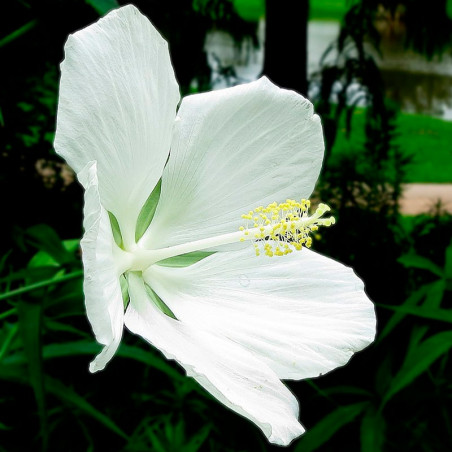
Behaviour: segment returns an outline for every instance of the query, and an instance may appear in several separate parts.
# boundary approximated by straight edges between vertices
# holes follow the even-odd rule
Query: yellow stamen
[[[301,250],[304,246],[308,248],[312,246],[312,239],[310,234],[318,230],[319,226],[329,226],[335,223],[334,217],[321,218],[323,214],[331,209],[325,204],[319,204],[313,215],[309,216],[310,201],[303,199],[299,202],[288,198],[284,203],[277,204],[276,202],[272,203],[265,207],[260,206],[241,217],[247,220],[253,220],[253,229],[249,229],[240,227],[246,237],[244,240],[255,239],[254,246],[257,256],[262,250],[266,256],[271,257],[275,255],[280,256],[292,253],[295,250]]]

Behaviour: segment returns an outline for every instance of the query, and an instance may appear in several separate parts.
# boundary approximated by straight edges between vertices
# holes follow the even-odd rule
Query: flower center
[[[320,204],[313,215],[309,216],[310,201],[303,199],[299,202],[289,199],[284,203],[278,204],[275,202],[265,207],[260,206],[241,217],[246,220],[246,226],[239,229],[243,232],[243,237],[239,238],[242,241],[253,239],[256,255],[260,255],[262,250],[269,257],[275,256],[280,256],[291,253],[295,250],[301,250],[303,246],[310,247],[312,243],[312,239],[309,233],[317,231],[319,226],[329,226],[335,223],[335,217],[321,218],[324,213],[331,209],[325,204]],[[253,228],[248,227],[252,222]]]
[[[308,214],[310,202],[306,200],[299,202],[289,199],[283,204],[272,203],[265,207],[260,206],[241,217],[246,220],[245,226],[241,226],[239,231],[190,242],[160,249],[146,250],[136,246],[133,250],[125,251],[118,249],[115,257],[118,264],[118,273],[123,273],[128,270],[137,271],[143,271],[157,262],[173,257],[204,250],[211,250],[217,247],[238,242],[252,241],[257,256],[263,251],[268,257],[285,255],[297,250],[301,250],[303,246],[310,247],[312,243],[311,233],[317,231],[319,226],[329,226],[335,223],[335,217],[321,218],[324,213],[331,209],[325,204],[320,204],[313,215]]]

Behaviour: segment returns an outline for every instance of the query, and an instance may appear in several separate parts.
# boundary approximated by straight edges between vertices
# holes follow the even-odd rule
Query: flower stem
[[[81,277],[83,274],[83,270],[76,271],[54,278],[42,281],[19,288],[2,294],[0,294],[0,300],[6,299],[26,293],[41,288],[49,286],[58,284],[69,280]]]

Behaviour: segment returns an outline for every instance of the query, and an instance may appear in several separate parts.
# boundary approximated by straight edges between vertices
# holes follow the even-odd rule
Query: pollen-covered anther
[[[318,230],[319,226],[329,226],[335,223],[334,217],[320,218],[331,209],[326,204],[320,203],[313,215],[309,216],[310,201],[303,199],[299,202],[288,198],[284,203],[277,204],[276,202],[270,204],[266,207],[260,206],[246,214],[242,215],[243,219],[247,220],[245,226],[239,227],[244,235],[240,240],[253,240],[257,257],[262,253],[270,257],[275,256],[282,256],[291,253],[295,250],[300,250],[305,246],[309,248],[312,244],[310,233]],[[254,227],[249,228],[249,220]]]

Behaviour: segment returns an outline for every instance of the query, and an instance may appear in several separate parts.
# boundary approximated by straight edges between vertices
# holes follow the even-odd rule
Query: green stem
[[[37,25],[38,21],[35,19],[31,21],[22,26],[0,40],[0,48],[13,41],[18,38],[32,29]]]
[[[2,313],[0,313],[0,320],[2,320],[6,318],[11,315],[17,314],[17,312],[16,308],[13,308],[9,310]]]
[[[8,334],[4,341],[0,350],[0,361],[2,360],[8,349],[11,342],[18,330],[18,324],[15,324],[11,329]]]
[[[83,275],[83,270],[79,270],[62,276],[58,278],[50,279],[46,280],[33,284],[14,290],[8,292],[0,295],[0,300],[6,299],[12,297],[19,295],[45,287],[57,284],[73,279],[77,278]]]

